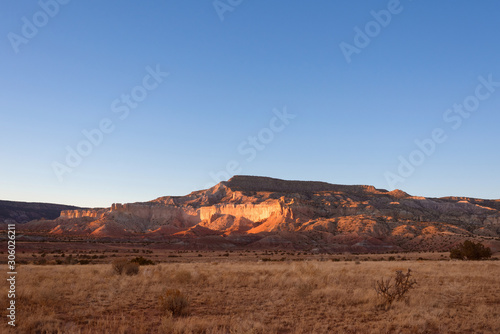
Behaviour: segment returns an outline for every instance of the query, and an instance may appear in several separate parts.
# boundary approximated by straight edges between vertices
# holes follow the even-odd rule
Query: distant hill
[[[33,220],[44,219],[54,219],[58,218],[62,210],[71,210],[80,209],[79,207],[73,206],[44,203],[38,203],[20,202],[0,200],[0,223],[25,223]]]

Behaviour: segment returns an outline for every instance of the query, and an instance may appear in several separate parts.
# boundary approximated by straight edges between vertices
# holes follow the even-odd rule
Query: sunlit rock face
[[[229,215],[237,217],[242,217],[252,221],[257,222],[267,219],[274,213],[282,213],[282,205],[277,201],[271,201],[269,202],[265,202],[258,204],[235,204],[231,203],[225,204],[220,204],[209,206],[199,208],[200,216],[200,220],[209,220],[216,215]]]
[[[104,209],[96,209],[98,210],[90,209],[78,209],[74,210],[68,210],[62,211],[60,216],[61,218],[72,219],[80,218],[85,217],[95,218],[99,218],[103,217],[106,212],[108,212],[108,210]]]

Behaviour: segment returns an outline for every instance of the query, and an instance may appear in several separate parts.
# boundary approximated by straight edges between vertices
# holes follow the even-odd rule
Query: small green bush
[[[482,259],[491,258],[492,253],[490,248],[485,246],[479,242],[476,243],[469,240],[467,240],[457,246],[457,247],[450,250],[450,259],[471,260],[480,260]]]

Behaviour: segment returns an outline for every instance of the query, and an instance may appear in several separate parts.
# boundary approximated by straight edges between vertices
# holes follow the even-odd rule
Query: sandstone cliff
[[[150,240],[169,240],[183,237],[183,244],[200,245],[217,237],[226,238],[221,244],[250,245],[289,248],[316,248],[328,251],[339,251],[343,249],[363,251],[414,249],[444,249],[464,238],[481,236],[495,243],[500,235],[500,200],[487,200],[455,197],[437,198],[414,197],[400,190],[390,191],[362,185],[337,185],[320,182],[288,181],[262,177],[236,176],[207,190],[197,191],[185,196],[163,197],[144,203],[114,204],[108,209],[87,209],[63,211],[56,221],[57,226],[50,231],[54,234],[78,234],[93,237],[129,238],[138,237]]]

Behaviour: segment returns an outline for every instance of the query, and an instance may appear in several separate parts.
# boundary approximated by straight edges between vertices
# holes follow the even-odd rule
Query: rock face
[[[78,207],[72,206],[54,204],[40,203],[15,202],[11,201],[0,201],[0,223],[24,223],[38,219],[55,219],[60,216],[61,212],[64,210],[71,210],[78,209]]]
[[[257,204],[218,204],[199,208],[199,213],[200,220],[211,220],[214,216],[225,215],[230,215],[236,217],[242,217],[255,222],[266,220],[274,213],[282,213],[283,207],[279,201],[269,201],[269,202]]]
[[[61,211],[60,216],[61,218],[72,219],[85,217],[98,218],[102,218],[107,210],[105,209],[74,209],[72,210],[67,210]]]
[[[73,234],[99,238],[140,238],[148,240],[181,243],[186,247],[209,247],[210,243],[226,247],[269,247],[305,249],[319,249],[323,251],[371,251],[445,249],[464,238],[478,236],[490,238],[492,245],[500,244],[495,238],[500,237],[500,200],[489,200],[453,197],[439,198],[414,197],[400,190],[388,191],[364,185],[337,185],[320,182],[288,181],[264,177],[236,176],[207,190],[197,191],[185,196],[163,197],[144,203],[114,204],[109,209],[95,209],[65,210],[50,226],[52,234]]]

